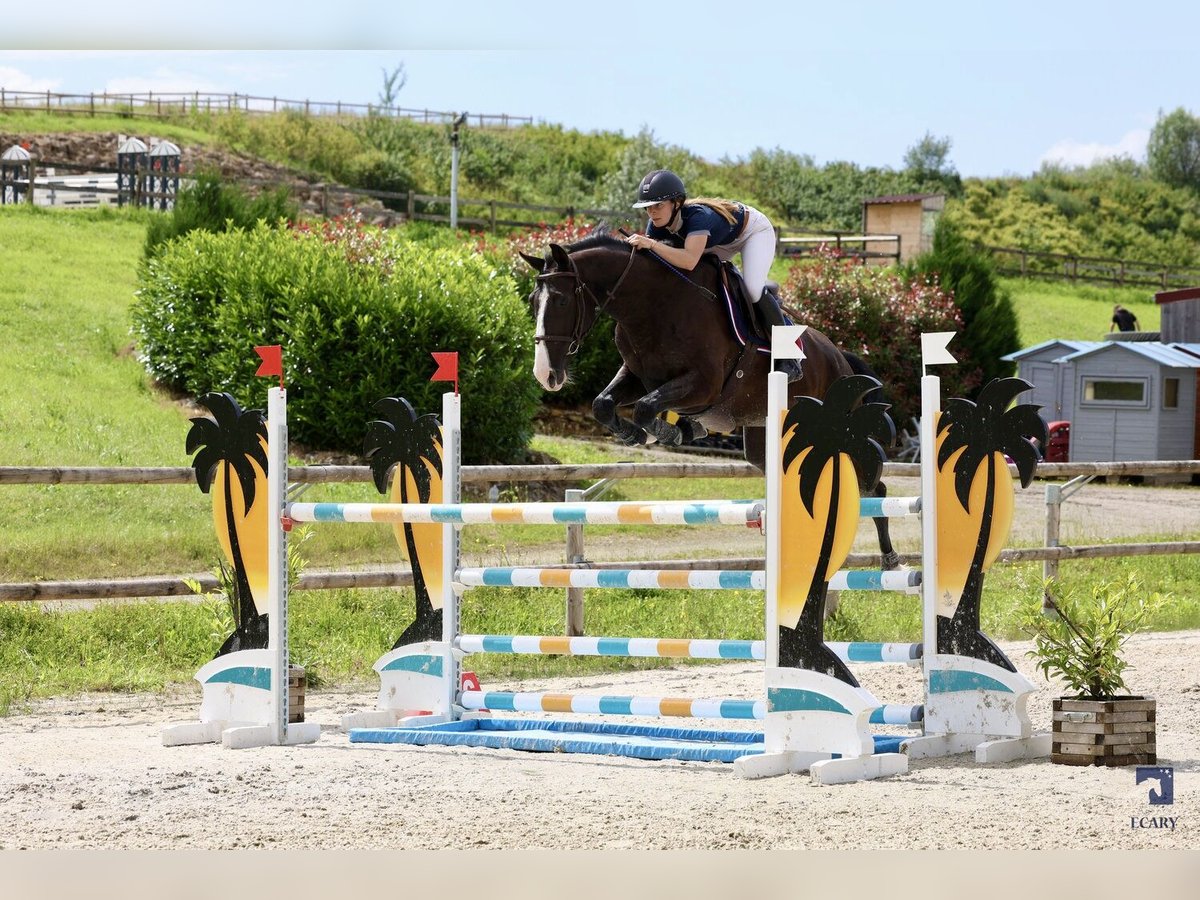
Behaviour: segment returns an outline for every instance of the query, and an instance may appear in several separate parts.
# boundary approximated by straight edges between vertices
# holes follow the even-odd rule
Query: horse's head
[[[546,391],[559,391],[567,382],[567,363],[570,356],[577,352],[580,342],[596,321],[596,303],[567,250],[560,245],[551,243],[544,259],[521,253],[526,262],[539,273],[529,300],[535,321],[535,360],[533,374]]]

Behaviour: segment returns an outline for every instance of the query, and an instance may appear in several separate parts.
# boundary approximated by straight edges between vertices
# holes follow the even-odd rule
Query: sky
[[[519,116],[583,131],[653,132],[655,139],[713,160],[746,158],[756,148],[806,154],[820,164],[841,160],[901,169],[905,152],[927,134],[951,140],[950,161],[963,176],[1028,175],[1049,161],[1081,166],[1116,154],[1144,160],[1146,140],[1159,114],[1181,107],[1200,115],[1200,74],[1193,47],[1200,30],[1200,2],[1149,0],[1135,5],[1104,0],[1008,0],[1004,3],[758,0],[682,3],[465,0],[342,0],[338,2],[214,0],[187,6],[130,0],[114,5],[68,0],[69,14],[46,15],[34,4],[10,4],[0,30],[0,88],[13,91],[93,92],[196,91],[362,104],[379,102],[385,74],[403,64],[407,79],[397,101],[408,108]]]

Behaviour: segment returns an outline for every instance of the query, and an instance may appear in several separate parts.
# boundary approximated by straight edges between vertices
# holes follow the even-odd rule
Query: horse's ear
[[[534,269],[540,273],[544,271],[545,266],[545,262],[544,258],[531,255],[524,252],[520,252],[519,255]]]
[[[572,266],[568,252],[560,245],[552,242],[549,247],[553,261],[559,269],[566,270],[570,270]]]

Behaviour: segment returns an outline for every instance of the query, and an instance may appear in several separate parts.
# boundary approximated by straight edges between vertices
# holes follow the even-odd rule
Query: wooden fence
[[[1124,286],[1143,286],[1163,289],[1189,287],[1200,285],[1200,267],[1180,267],[1147,262],[1037,251],[982,245],[980,249],[990,254],[1000,274],[1025,277],[1103,283]]]
[[[81,94],[15,91],[0,87],[0,111],[33,111],[54,114],[118,115],[130,118],[169,118],[192,113],[219,113],[236,111],[248,114],[268,114],[289,111],[318,116],[355,117],[378,115],[436,124],[450,124],[461,115],[466,116],[464,124],[480,127],[510,127],[534,124],[533,116],[515,116],[507,114],[475,114],[334,101],[300,100],[233,93],[193,92],[108,92]]]
[[[464,466],[460,475],[463,484],[489,484],[530,481],[568,483],[608,479],[705,477],[710,478],[761,477],[761,473],[745,462],[630,464],[626,463],[522,466]],[[70,601],[152,597],[191,596],[194,592],[185,579],[198,582],[202,591],[214,591],[218,585],[211,573],[99,580],[47,581],[0,584],[0,601]],[[191,484],[196,476],[191,467],[0,467],[0,484]],[[1041,561],[1052,568],[1060,560],[1200,553],[1200,541],[1067,546],[1056,542],[1060,502],[1047,497],[1047,547],[1002,550],[999,561],[1009,563]],[[1085,478],[1099,475],[1112,476],[1200,474],[1200,460],[1170,460],[1074,463],[1042,463],[1036,472],[1039,479]],[[301,576],[297,590],[411,586],[413,574],[404,568],[373,571],[309,572]],[[754,569],[763,566],[762,558],[592,562],[590,568]],[[372,476],[368,466],[306,466],[289,468],[289,479],[297,484],[371,482]],[[919,477],[919,464],[890,462],[884,464],[884,477]],[[879,554],[850,554],[847,566],[879,566]],[[568,535],[568,558],[583,557],[582,535]],[[901,554],[905,564],[919,563],[919,554]],[[567,563],[549,567],[578,568],[583,565]]]

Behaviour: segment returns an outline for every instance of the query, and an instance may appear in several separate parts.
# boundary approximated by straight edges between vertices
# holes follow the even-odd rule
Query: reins
[[[571,336],[535,335],[534,342],[570,341],[566,355],[573,355],[578,352],[580,344],[587,329],[584,324],[586,318],[583,311],[582,303],[584,291],[589,296],[593,304],[598,310],[603,311],[614,299],[633,266],[635,260],[636,248],[631,248],[629,259],[624,269],[614,285],[605,294],[602,302],[592,289],[580,276],[572,259],[570,270],[539,274],[536,280],[541,281],[556,277],[571,277],[575,282],[576,313],[573,331]]]

